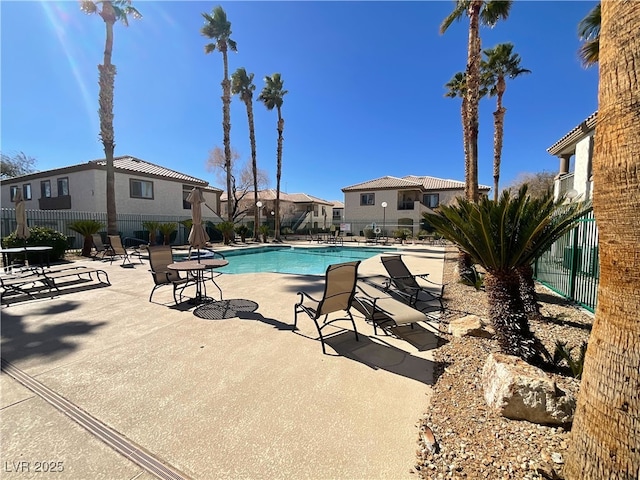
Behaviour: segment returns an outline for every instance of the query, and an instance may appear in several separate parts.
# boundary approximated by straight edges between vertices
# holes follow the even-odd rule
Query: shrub
[[[84,241],[81,255],[87,257],[91,256],[90,255],[93,243],[92,235],[98,233],[105,226],[101,222],[94,220],[77,220],[68,225],[69,229],[84,236]]]
[[[377,236],[376,235],[373,229],[364,229],[364,231],[363,232],[366,239],[373,239]]]
[[[246,239],[249,229],[246,225],[242,224],[236,227],[235,228],[235,232],[241,237],[241,241],[245,243]]]
[[[64,256],[67,245],[67,239],[65,235],[57,231],[47,227],[34,226],[30,228],[30,234],[29,238],[25,240],[16,238],[15,232],[3,238],[3,244],[6,248],[10,248],[26,246],[50,246],[54,248],[49,253],[49,261],[56,261],[64,259]],[[40,255],[36,252],[30,252],[27,257],[30,263],[37,263],[40,259]]]
[[[216,226],[222,232],[224,240],[224,244],[227,245],[230,243],[234,233],[235,224],[230,221],[223,221]]]

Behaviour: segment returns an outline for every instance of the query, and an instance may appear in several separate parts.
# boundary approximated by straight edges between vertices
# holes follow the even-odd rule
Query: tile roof
[[[131,156],[120,156],[114,158],[114,168],[118,170],[145,174],[160,177],[168,178],[187,182],[204,186],[208,186],[208,182],[204,180],[181,173]],[[106,166],[106,159],[91,160],[87,163]]]
[[[387,176],[343,188],[343,192],[349,191],[366,190],[396,189],[405,188],[416,188],[424,190],[437,190],[460,189],[464,189],[465,185],[464,182],[428,176],[421,176],[409,175],[402,178]],[[488,191],[491,187],[484,185],[479,185],[479,191]]]
[[[547,152],[553,155],[557,155],[565,153],[572,153],[568,150],[574,150],[575,143],[583,138],[595,128],[597,120],[597,111],[593,113],[582,122],[571,130],[546,150]]]
[[[293,203],[314,203],[319,204],[332,205],[332,202],[327,201],[304,193],[294,193],[290,194],[280,191],[280,200],[281,200]],[[259,199],[265,201],[273,201],[276,197],[276,190],[274,189],[259,190]],[[225,191],[221,196],[220,201],[225,203],[227,200],[227,195]],[[253,191],[249,191],[248,195],[253,199]]]

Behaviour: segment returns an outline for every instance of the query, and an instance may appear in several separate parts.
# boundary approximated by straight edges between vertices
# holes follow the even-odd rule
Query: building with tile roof
[[[382,235],[392,235],[393,231],[400,229],[409,229],[416,236],[421,227],[422,213],[430,211],[441,204],[450,204],[459,196],[464,195],[464,182],[428,176],[410,175],[403,177],[386,176],[342,188],[345,197],[344,204],[344,222],[354,235],[361,235],[366,228],[380,229]],[[487,195],[491,187],[484,185],[479,185],[480,194]]]
[[[114,157],[116,201],[116,211],[119,216],[131,214],[152,216],[157,215],[191,218],[190,205],[185,199],[188,194],[195,186],[201,189],[206,201],[206,206],[203,210],[203,217],[219,219],[219,201],[222,190],[209,186],[207,181],[131,156]],[[3,207],[12,207],[13,196],[18,189],[22,190],[27,210],[47,210],[106,213],[106,159],[99,159],[60,168],[32,173],[12,178],[1,179],[1,199]]]

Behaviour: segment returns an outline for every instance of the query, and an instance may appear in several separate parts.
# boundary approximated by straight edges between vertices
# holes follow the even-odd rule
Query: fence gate
[[[593,214],[592,211],[578,221],[577,226],[554,243],[551,248],[537,259],[534,265],[534,277],[541,283],[567,298],[576,302],[592,312],[595,311],[599,278],[599,272],[598,232]]]

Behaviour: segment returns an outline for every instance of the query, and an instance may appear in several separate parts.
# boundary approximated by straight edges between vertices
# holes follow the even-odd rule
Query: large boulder
[[[450,321],[448,332],[455,337],[461,337],[468,336],[489,338],[493,336],[494,332],[492,327],[490,326],[479,317],[475,315],[469,315]]]
[[[575,397],[560,390],[550,376],[540,369],[530,365],[517,357],[501,354],[490,354],[483,368],[481,380],[485,399],[490,408],[507,418],[548,425],[563,425],[572,421],[576,403]]]

